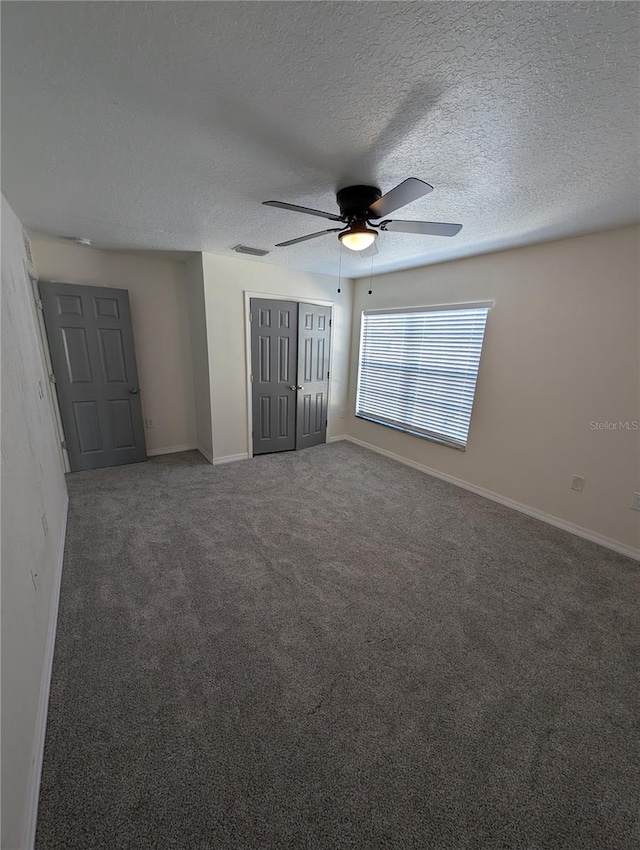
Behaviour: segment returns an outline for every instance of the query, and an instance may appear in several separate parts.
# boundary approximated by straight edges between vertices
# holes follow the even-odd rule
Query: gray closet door
[[[251,319],[252,398],[253,451],[255,455],[265,453],[292,450],[296,448],[296,363],[298,306],[296,302],[260,299],[251,299],[250,305]]]
[[[68,453],[72,471],[123,464],[146,460],[146,450],[128,293],[120,289],[41,282],[39,286]]]
[[[331,308],[307,303],[300,303],[298,321],[298,376],[296,449],[302,449],[326,442],[326,430],[328,406]]]

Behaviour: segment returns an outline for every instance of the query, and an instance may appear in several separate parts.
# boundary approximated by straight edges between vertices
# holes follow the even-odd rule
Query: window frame
[[[357,370],[355,405],[355,418],[385,427],[461,451],[466,452],[468,440],[463,444],[453,439],[426,429],[420,431],[394,422],[387,422],[382,419],[363,413],[358,413],[358,400],[360,396],[361,368],[363,354],[365,317],[369,315],[383,315],[417,313],[424,313],[471,309],[487,309],[486,321],[492,308],[495,302],[491,300],[480,301],[404,307],[375,308],[361,311],[359,350]],[[486,322],[485,326],[478,364],[478,369],[474,391],[472,405],[475,404],[475,399],[486,330]],[[469,421],[469,431],[471,419],[472,412]]]

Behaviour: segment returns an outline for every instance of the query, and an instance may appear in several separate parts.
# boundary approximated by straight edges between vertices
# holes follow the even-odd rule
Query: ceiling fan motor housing
[[[342,218],[348,221],[355,219],[366,221],[368,217],[366,212],[371,204],[378,200],[381,196],[381,190],[375,187],[362,185],[346,187],[337,192],[337,201]]]

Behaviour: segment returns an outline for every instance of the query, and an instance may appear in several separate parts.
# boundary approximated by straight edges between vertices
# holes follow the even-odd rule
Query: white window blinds
[[[364,312],[362,318],[361,339],[356,408],[356,416],[439,441],[460,449],[466,447],[487,316],[492,302],[426,308]]]

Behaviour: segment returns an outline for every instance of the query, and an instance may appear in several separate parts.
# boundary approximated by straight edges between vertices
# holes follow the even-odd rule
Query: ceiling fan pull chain
[[[368,294],[372,296],[372,280],[373,260],[374,258],[373,253],[371,257],[370,276],[369,287]]]
[[[342,254],[343,246],[341,240],[339,243],[339,264],[338,287],[337,292],[341,294],[341,270]]]

